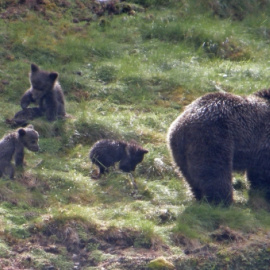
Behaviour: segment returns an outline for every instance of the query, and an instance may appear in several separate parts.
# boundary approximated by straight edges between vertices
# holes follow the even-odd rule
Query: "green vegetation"
[[[139,0],[119,2],[115,1],[110,5],[81,0],[45,1],[23,1],[9,0],[0,2],[0,132],[1,136],[12,129],[4,121],[20,109],[19,98],[29,86],[28,75],[32,61],[44,69],[59,72],[59,79],[65,94],[70,118],[49,123],[43,118],[33,120],[33,124],[40,134],[40,153],[26,152],[26,167],[16,172],[16,180],[0,179],[0,269],[9,269],[96,269],[183,269],[269,269],[269,235],[270,222],[269,205],[256,195],[249,201],[247,184],[243,175],[236,174],[234,178],[235,187],[242,187],[235,191],[235,204],[229,208],[216,207],[194,201],[184,182],[174,171],[166,144],[166,132],[171,123],[189,102],[207,92],[224,91],[245,95],[269,86],[270,36],[270,1],[235,1]],[[88,158],[89,149],[94,142],[102,138],[135,140],[150,151],[132,175],[112,169],[109,174],[99,180],[94,180],[89,177],[95,170]]]

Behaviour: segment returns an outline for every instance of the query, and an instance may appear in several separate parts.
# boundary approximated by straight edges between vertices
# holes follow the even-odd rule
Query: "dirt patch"
[[[135,239],[139,237],[141,233],[127,229],[121,230],[117,228],[99,229],[95,226],[78,221],[58,222],[51,220],[42,228],[36,228],[32,230],[32,236],[24,240],[13,241],[6,236],[2,235],[5,240],[11,247],[11,251],[4,257],[0,259],[0,268],[4,270],[27,269],[34,268],[38,259],[33,255],[40,252],[44,257],[55,256],[61,257],[65,254],[66,260],[76,269],[93,266],[99,269],[133,269],[131,270],[147,269],[147,265],[152,261],[162,256],[178,269],[196,270],[197,269],[209,269],[214,266],[219,267],[214,269],[261,269],[268,269],[270,261],[269,251],[270,249],[270,234],[261,232],[260,236],[251,234],[244,236],[226,227],[222,227],[212,233],[212,237],[216,240],[216,244],[203,244],[197,239],[191,239],[179,234],[174,236],[174,242],[178,247],[182,247],[184,253],[176,255],[168,246],[161,245],[157,248],[153,246],[149,248],[138,247],[134,247]],[[53,262],[49,263],[44,261],[38,269],[58,269]]]
[[[29,10],[32,10],[38,13],[48,19],[50,19],[50,12],[53,11],[54,13],[65,14],[69,9],[73,15],[72,22],[77,23],[84,21],[89,22],[95,19],[95,16],[100,17],[106,15],[118,15],[124,13],[130,15],[134,15],[138,12],[143,12],[144,8],[138,5],[126,2],[120,2],[119,0],[99,1],[82,1],[78,0],[74,3],[67,0],[59,0],[55,1],[45,0],[22,0],[16,1],[11,0],[9,1],[4,1],[4,3],[0,4],[0,18],[4,19],[13,20],[23,17],[28,15]]]
[[[215,241],[222,242],[232,242],[234,241],[239,242],[243,242],[245,239],[242,234],[243,233],[238,232],[233,230],[228,227],[225,227],[221,226],[220,228],[212,233],[211,232],[211,236]]]
[[[195,255],[195,254],[199,256],[209,257],[212,256],[213,253],[217,251],[217,247],[214,245],[202,244],[199,239],[191,239],[181,234],[176,234],[173,236],[173,240],[176,245],[182,247],[185,254],[188,255]]]
[[[156,250],[165,248],[165,245],[156,241],[151,241],[151,238],[147,238],[142,232],[129,229],[130,228],[116,228],[112,227],[107,229],[103,229],[97,228],[96,224],[85,224],[84,222],[76,221],[71,221],[66,222],[62,220],[56,221],[52,220],[45,225],[42,230],[42,234],[45,236],[50,237],[54,235],[57,237],[57,241],[62,244],[65,245],[68,251],[78,252],[82,249],[86,248],[88,251],[94,247],[100,250],[108,252],[114,252],[118,250],[129,248],[137,245],[141,248]]]

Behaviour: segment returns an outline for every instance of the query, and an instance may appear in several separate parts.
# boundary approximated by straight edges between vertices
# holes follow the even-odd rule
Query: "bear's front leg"
[[[49,93],[45,98],[46,110],[46,117],[48,121],[55,121],[57,116],[57,101],[55,95],[53,93]]]
[[[35,100],[33,98],[32,94],[29,90],[27,91],[26,91],[24,95],[22,97],[20,102],[22,109],[23,109],[27,108],[30,104],[31,103],[35,102]]]
[[[18,166],[23,166],[24,156],[24,150],[23,146],[20,146],[16,148],[15,151],[15,158],[14,156],[15,161],[15,165]]]

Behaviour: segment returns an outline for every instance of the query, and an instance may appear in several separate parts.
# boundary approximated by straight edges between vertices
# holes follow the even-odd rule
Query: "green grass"
[[[211,235],[221,228],[227,227],[241,234],[257,237],[269,231],[270,221],[268,206],[255,197],[253,204],[249,202],[247,185],[243,175],[235,174],[235,181],[241,182],[243,189],[235,191],[235,203],[231,208],[214,207],[204,203],[196,203],[183,180],[175,173],[166,144],[166,134],[169,126],[187,104],[204,93],[222,90],[245,95],[269,86],[270,70],[268,66],[270,51],[269,47],[270,29],[269,7],[248,0],[244,10],[242,1],[224,1],[223,6],[220,1],[139,1],[135,0],[134,15],[123,14],[98,17],[89,11],[90,1],[69,1],[71,6],[45,1],[46,12],[26,9],[0,21],[0,132],[1,136],[12,130],[4,121],[20,109],[19,103],[20,97],[29,86],[30,63],[36,63],[44,69],[57,71],[65,94],[67,111],[72,116],[64,121],[49,123],[43,118],[33,120],[33,124],[40,134],[40,153],[26,152],[26,165],[24,170],[17,171],[15,180],[1,179],[0,184],[0,247],[0,256],[8,264],[15,246],[39,238],[35,245],[18,254],[18,261],[26,268],[43,269],[51,265],[59,269],[73,269],[72,252],[68,250],[73,246],[67,232],[71,232],[81,249],[88,254],[88,260],[82,269],[93,269],[103,262],[116,257],[107,250],[112,243],[117,243],[125,248],[156,250],[170,261],[177,257],[184,257],[185,246],[174,240],[180,235],[202,245],[217,245],[218,252],[224,248],[213,241]],[[92,180],[89,175],[95,170],[88,157],[90,148],[94,142],[103,138],[135,140],[150,151],[132,175],[113,169],[101,180]],[[0,12],[13,5],[17,1],[1,1]],[[57,245],[57,252],[51,254],[41,247]],[[90,22],[82,20],[87,16],[91,17]],[[80,19],[78,23],[73,23],[74,18]]]
[[[269,228],[270,224],[270,220],[266,211],[260,211],[256,213],[251,212],[250,209],[235,207],[227,208],[217,207],[213,207],[207,204],[195,204],[186,208],[182,215],[178,219],[175,231],[180,232],[191,237],[197,237],[195,238],[205,237],[206,232],[211,232],[217,229],[221,226],[227,227],[245,232],[253,231],[261,227]]]

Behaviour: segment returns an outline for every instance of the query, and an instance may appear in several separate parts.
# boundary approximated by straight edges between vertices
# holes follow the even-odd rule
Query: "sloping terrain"
[[[182,177],[175,172],[166,146],[166,133],[171,123],[192,100],[208,92],[223,91],[244,95],[269,87],[270,35],[269,1],[220,1],[136,0],[132,1],[36,0],[0,0],[0,131],[1,136],[14,129],[8,122],[20,108],[20,97],[29,86],[30,63],[35,63],[45,70],[57,71],[65,94],[67,111],[70,118],[49,123],[42,117],[31,121],[40,135],[40,153],[26,152],[24,169],[18,169],[14,180],[0,179],[0,270],[29,269],[185,269],[270,269],[270,206],[258,195],[248,196],[248,184],[243,174],[235,174],[233,178],[235,203],[229,209],[195,201]],[[124,173],[114,168],[103,178],[95,180],[90,177],[97,172],[88,157],[91,146],[98,140],[104,138],[134,140],[150,151],[133,174]]]

